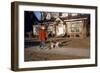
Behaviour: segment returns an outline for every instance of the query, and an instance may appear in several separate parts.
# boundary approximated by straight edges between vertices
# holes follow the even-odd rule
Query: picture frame
[[[64,4],[58,4],[44,3],[26,2],[22,2],[16,1],[11,3],[11,70],[16,71],[20,71],[35,70],[39,70],[54,69],[69,68],[92,67],[97,66],[97,7],[95,6],[74,5]],[[56,19],[52,22],[54,23],[60,21],[64,24],[64,22],[68,25],[67,27],[67,38],[71,39],[70,43],[68,44],[71,44],[71,41],[75,40],[77,40],[72,43],[74,45],[75,49],[73,47],[72,51],[71,49],[67,52],[62,52],[63,53],[68,53],[66,54],[70,56],[67,57],[67,60],[65,56],[58,55],[58,53],[56,53],[57,56],[53,55],[54,56],[52,59],[52,55],[43,52],[42,54],[39,53],[41,53],[41,49],[36,49],[40,51],[35,51],[34,53],[38,52],[37,53],[37,55],[35,54],[36,56],[33,55],[33,53],[28,52],[34,56],[30,57],[33,59],[28,58],[31,56],[26,53],[31,49],[34,49],[29,47],[28,51],[24,50],[26,49],[26,42],[27,39],[25,34],[28,34],[28,46],[30,46],[29,42],[33,40],[33,38],[30,39],[30,34],[33,34],[34,31],[29,33],[26,33],[26,29],[31,29],[29,26],[29,24],[38,24],[42,22],[42,23],[46,24],[47,22],[50,26],[51,22],[50,20],[50,24],[49,23],[49,21],[44,21],[44,19],[47,20],[51,19],[55,18]],[[83,43],[81,47],[85,50],[83,50],[83,51],[79,49],[79,50],[74,50],[77,49],[76,45],[77,45],[76,43],[80,43],[80,40],[84,41],[83,38],[86,38],[85,40],[86,45],[88,44],[88,48],[90,49],[86,50],[87,48],[83,48],[84,47],[85,47]],[[82,33],[82,37],[81,34],[79,34],[77,36],[76,32],[77,32],[81,31],[81,27],[79,27],[79,26],[85,27],[85,23],[87,24],[86,27],[87,32],[85,33],[86,35],[89,34],[88,41],[88,42],[86,37],[84,37],[83,31]],[[32,14],[26,15],[29,13],[34,13],[34,15],[36,11],[37,15],[37,16],[41,18],[40,22],[37,21],[36,18],[31,15]],[[50,51],[54,53],[55,55],[55,52],[53,52],[57,49],[59,50],[58,48],[54,48],[56,49],[47,49],[46,52]],[[31,22],[28,16],[32,17],[35,20],[31,23]],[[76,37],[81,37],[75,39],[73,33],[68,33],[68,31],[71,32],[75,32],[75,36]],[[55,14],[56,17],[50,16],[49,15],[51,14]],[[69,17],[64,20],[63,19],[64,16]],[[76,55],[76,53],[77,53],[78,57],[74,56],[76,57],[72,56],[72,55]],[[48,15],[40,16],[43,14],[47,14]],[[82,18],[86,16],[88,18],[84,19],[86,18]],[[76,30],[77,23],[78,24],[79,24],[77,28]],[[56,35],[59,35],[57,31]],[[63,40],[65,40],[65,37],[63,37]],[[44,55],[49,55],[48,57]],[[66,59],[61,59],[64,57]],[[55,38],[53,37],[54,39],[52,40],[55,40]],[[33,46],[35,43],[32,44],[32,45]],[[61,47],[60,50],[61,51],[61,49],[63,50]],[[69,52],[70,50],[70,54],[68,54]],[[60,31],[62,31],[61,30],[59,27]],[[40,12],[41,14],[41,15],[39,14]],[[29,19],[29,23],[28,20],[28,18]],[[66,45],[65,45],[65,46],[69,47]],[[41,55],[43,54],[44,54],[43,56]],[[61,20],[59,19],[62,18]],[[76,41],[79,40],[78,42]],[[82,57],[85,56],[87,57]],[[75,20],[74,18],[75,16]],[[86,19],[86,23],[85,21]],[[60,33],[62,32],[58,32]],[[48,37],[47,39],[49,39]],[[78,45],[79,48],[79,44]],[[72,48],[71,46],[70,48]],[[73,51],[77,51],[75,52]],[[58,14],[60,15],[57,15]],[[70,25],[72,26],[69,26]],[[32,29],[33,31],[33,28]],[[74,29],[71,29],[72,28]],[[69,38],[70,37],[72,38]],[[54,51],[51,51],[52,50]],[[71,54],[71,57],[70,55]],[[38,55],[40,56],[37,56]],[[45,56],[45,59],[44,57]]]

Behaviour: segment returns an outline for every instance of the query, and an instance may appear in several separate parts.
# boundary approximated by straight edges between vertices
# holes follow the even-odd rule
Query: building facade
[[[42,15],[43,24],[45,24],[47,29],[46,28],[48,36],[49,37],[60,37],[75,38],[84,38],[88,36],[86,35],[90,36],[90,18],[89,20],[90,16],[89,14],[85,14],[71,13],[60,13],[50,12],[52,13],[48,12],[42,12],[41,16]],[[33,30],[33,35],[38,35],[38,25],[34,25]]]

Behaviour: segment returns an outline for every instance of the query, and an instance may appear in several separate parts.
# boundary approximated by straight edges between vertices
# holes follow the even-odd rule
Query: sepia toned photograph
[[[90,14],[79,13],[75,13],[59,12],[46,12],[36,11],[24,11],[24,44],[24,61],[35,61],[58,60],[78,59],[81,59],[90,58]]]

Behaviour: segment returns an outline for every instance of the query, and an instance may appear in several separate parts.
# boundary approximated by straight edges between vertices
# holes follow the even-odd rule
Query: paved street
[[[50,49],[48,47],[44,49],[40,49],[39,45],[38,47],[39,41],[37,44],[32,46],[32,45],[29,47],[25,48],[25,61],[29,61],[40,60],[49,60],[64,59],[74,59],[89,58],[90,56],[90,50],[89,46],[90,48],[89,39],[87,38],[85,39],[71,39],[73,40],[70,39],[68,40],[64,43],[63,44],[61,47]],[[64,40],[63,38],[62,40]]]

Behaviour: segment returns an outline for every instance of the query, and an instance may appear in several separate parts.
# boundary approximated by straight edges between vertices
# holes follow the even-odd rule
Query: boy
[[[38,35],[40,43],[40,47],[42,50],[45,46],[46,36],[46,32],[44,24],[41,24],[39,30],[39,35]]]

